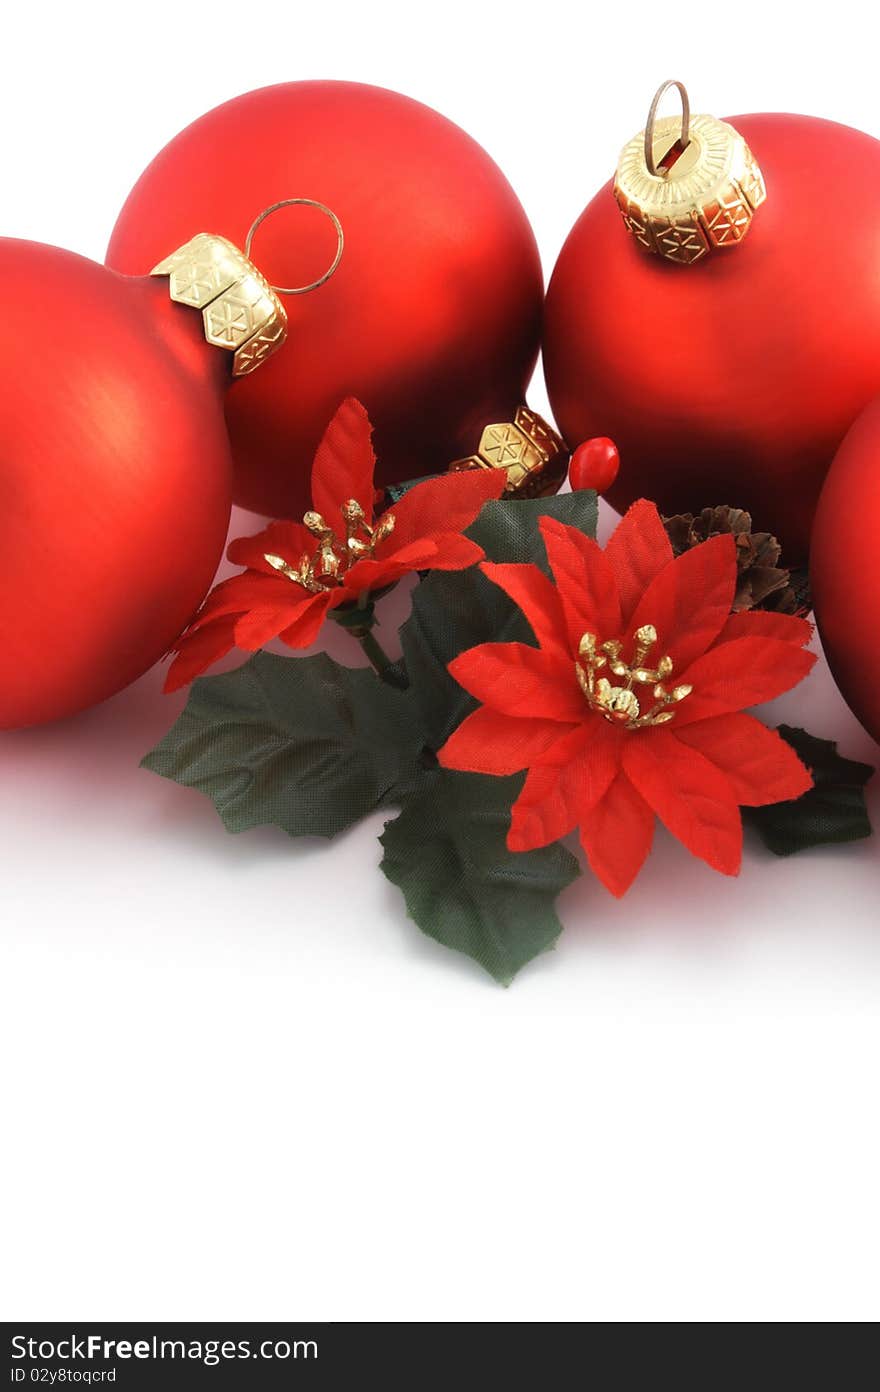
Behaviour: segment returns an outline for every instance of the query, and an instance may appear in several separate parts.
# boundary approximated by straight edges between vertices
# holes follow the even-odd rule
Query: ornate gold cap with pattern
[[[231,242],[219,235],[200,233],[153,268],[151,275],[169,277],[169,292],[173,300],[201,311],[207,342],[234,353],[232,372],[235,378],[249,374],[281,347],[287,335],[287,314],[277,294],[249,259]]]
[[[513,422],[490,424],[485,427],[475,454],[455,461],[449,466],[451,471],[473,469],[505,468],[509,479],[505,489],[506,495],[527,498],[546,496],[557,493],[567,475],[568,453],[564,441],[542,417],[524,405],[517,409]]]
[[[680,82],[664,82],[655,96],[645,130],[626,144],[619,160],[613,191],[628,230],[645,250],[679,264],[690,265],[719,249],[734,246],[743,240],[766,194],[762,173],[743,137],[728,123],[708,115],[691,115],[686,91]],[[682,96],[682,116],[656,119],[657,106],[664,92],[675,85]]]

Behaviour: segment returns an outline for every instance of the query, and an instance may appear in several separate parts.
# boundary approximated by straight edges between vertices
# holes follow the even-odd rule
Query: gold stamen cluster
[[[668,723],[674,718],[675,711],[669,708],[684,700],[693,690],[692,685],[682,684],[670,690],[663,683],[672,675],[673,663],[669,656],[662,656],[655,667],[646,666],[648,655],[659,639],[653,625],[643,625],[633,635],[633,655],[630,663],[622,659],[623,641],[616,639],[599,644],[597,636],[588,632],[580,639],[576,669],[579,683],[590,707],[611,722],[632,730]],[[653,704],[644,715],[634,687],[653,687]],[[597,675],[606,668],[621,684],[613,686],[608,678]]]
[[[344,540],[340,540],[322,516],[317,511],[308,511],[303,518],[303,524],[317,539],[317,547],[312,555],[303,554],[298,566],[291,565],[281,556],[266,553],[263,559],[276,570],[311,593],[321,593],[342,583],[345,574],[360,559],[373,556],[376,548],[394,530],[395,520],[393,513],[385,513],[373,527],[367,520],[363,508],[355,499],[349,499],[341,509],[346,531]]]

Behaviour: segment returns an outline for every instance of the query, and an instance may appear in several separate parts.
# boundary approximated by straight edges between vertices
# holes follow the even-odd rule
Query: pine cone
[[[751,515],[743,510],[726,506],[706,508],[697,516],[689,513],[662,519],[676,557],[716,535],[731,534],[735,541],[738,570],[738,583],[732,612],[740,612],[758,608],[780,613],[801,614],[808,612],[810,605],[805,575],[793,576],[789,570],[780,566],[781,548],[777,540],[768,532],[753,532]]]

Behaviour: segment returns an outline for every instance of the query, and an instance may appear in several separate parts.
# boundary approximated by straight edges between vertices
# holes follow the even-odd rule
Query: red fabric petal
[[[633,632],[643,625],[654,625],[658,634],[657,656],[669,654],[674,664],[674,680],[681,680],[680,674],[715,641],[731,612],[737,577],[734,542],[730,535],[721,535],[697,546],[670,562],[649,585],[633,614],[630,626]]]
[[[409,544],[405,547],[386,556],[381,554],[374,558],[366,557],[356,562],[343,578],[343,587],[350,597],[356,597],[366,592],[380,589],[397,581],[408,573],[432,568],[437,557],[437,545],[433,539],[421,539]]]
[[[274,522],[256,535],[234,539],[226,550],[229,561],[253,570],[277,576],[277,570],[264,557],[268,554],[279,556],[296,568],[304,554],[312,555],[316,548],[316,539],[302,524],[289,521]]]
[[[695,749],[689,749],[667,730],[657,728],[624,737],[622,767],[636,789],[675,837],[694,854],[722,873],[735,875],[740,867],[742,847],[742,827],[738,804],[732,787],[726,776]]]
[[[345,597],[343,591],[337,590],[314,597],[314,602],[308,607],[303,608],[295,621],[279,634],[280,639],[288,646],[295,649],[307,648],[315,641],[326,616],[330,609],[340,604]]]
[[[255,651],[280,635],[292,625],[296,624],[314,608],[318,608],[322,617],[327,606],[324,595],[306,595],[299,601],[278,606],[267,606],[252,610],[238,618],[235,627],[235,639],[237,646],[247,651]]]
[[[234,634],[235,616],[223,616],[184,636],[179,642],[176,656],[169,669],[164,686],[165,692],[172,692],[189,683],[232,650],[235,645]]]
[[[502,776],[519,772],[540,759],[560,739],[559,723],[543,719],[509,716],[487,707],[480,707],[463,721],[437,754],[441,766],[462,771]]]
[[[577,682],[573,663],[524,644],[512,643],[483,644],[462,653],[449,664],[449,670],[461,686],[485,705],[509,715],[542,718],[565,723],[582,724],[589,712]]]
[[[539,525],[562,604],[568,632],[570,654],[575,655],[584,632],[591,632],[601,639],[619,636],[621,625],[620,604],[614,572],[603,551],[593,539],[551,517],[544,516]]]
[[[688,747],[697,750],[727,777],[739,806],[761,806],[798,798],[813,786],[812,776],[788,743],[754,717],[744,713],[732,713],[687,726],[677,733],[672,724],[669,731]]]
[[[456,533],[444,533],[436,533],[430,543],[436,548],[433,558],[429,560],[428,568],[447,571],[466,569],[482,560],[484,555],[484,549],[468,538]]]
[[[541,648],[569,658],[567,629],[559,594],[550,580],[537,566],[530,564],[484,562],[481,568],[484,574],[504,591],[523,612]]]
[[[678,680],[692,684],[695,690],[676,708],[675,729],[718,715],[740,710],[772,700],[792,688],[808,674],[817,659],[814,654],[792,644],[769,638],[742,638],[716,646],[699,658]]]
[[[581,842],[593,871],[611,893],[619,898],[628,890],[646,860],[653,841],[655,814],[623,772],[619,772],[603,797],[581,821]]]
[[[211,592],[193,623],[193,627],[200,627],[206,622],[225,614],[243,614],[255,608],[263,609],[286,605],[293,607],[306,597],[306,592],[300,587],[276,573],[271,576],[251,571],[246,571],[223,582]]]
[[[324,517],[330,527],[335,527],[339,520],[338,515],[343,505],[353,499],[359,503],[368,519],[373,517],[375,455],[371,443],[372,427],[366,410],[356,398],[350,396],[340,406],[327,428],[315,455],[312,472],[312,492],[313,508]]]
[[[511,851],[525,852],[550,844],[569,834],[577,825],[580,816],[576,799],[562,786],[559,768],[536,765],[530,769],[521,792],[512,807],[511,821],[506,844]]]
[[[584,819],[605,793],[618,772],[620,761],[620,732],[599,717],[561,737],[530,770],[521,793],[512,810],[512,818],[507,843],[510,850],[525,851],[546,845],[567,834]]]
[[[799,617],[755,610],[732,615],[727,621],[716,642],[722,643],[745,637],[758,637],[771,638],[801,646],[809,642],[813,634],[813,626],[806,620]]]
[[[653,503],[641,499],[631,506],[612,535],[605,549],[605,553],[616,579],[620,596],[623,631],[627,629],[638,604],[649,585],[664,567],[674,559],[673,550],[657,508]]]
[[[422,482],[412,488],[390,509],[396,521],[392,535],[402,546],[421,537],[432,537],[440,533],[461,533],[475,520],[485,503],[500,496],[507,481],[506,471],[476,469],[447,474]]]

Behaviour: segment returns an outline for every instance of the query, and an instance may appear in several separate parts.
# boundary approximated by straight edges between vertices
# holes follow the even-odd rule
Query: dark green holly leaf
[[[598,500],[594,490],[581,490],[548,498],[529,500],[506,499],[486,504],[467,532],[469,537],[483,547],[488,559],[495,562],[532,562],[547,570],[546,555],[539,529],[540,518],[550,516],[595,538],[598,514]]]
[[[409,798],[397,819],[387,824],[381,839],[384,851],[381,869],[403,892],[409,914],[424,933],[446,946],[469,955],[505,986],[525,963],[553,946],[562,928],[554,908],[555,897],[581,873],[577,859],[560,844],[525,853],[510,852],[505,845],[512,803],[522,782],[521,775],[503,779],[438,771],[425,783],[421,792]]]
[[[429,745],[436,751],[476,704],[447,671],[448,664],[457,654],[479,643],[513,641],[534,643],[532,632],[523,615],[501,589],[487,580],[477,567],[455,573],[433,572],[415,589],[411,615],[400,631],[407,673]],[[541,500],[506,500],[487,503],[467,534],[484,548],[488,558],[497,562],[533,562],[546,570],[547,559],[538,524],[542,516],[550,515],[594,537],[598,505],[594,491],[581,491]]]
[[[426,744],[437,751],[459,723],[477,705],[448,672],[448,663],[459,653],[482,642],[511,641],[534,642],[531,629],[517,607],[475,567],[459,573],[432,572],[414,591],[411,613],[400,631],[403,654],[412,695],[420,716]]]
[[[258,825],[276,824],[292,835],[334,836],[395,794],[397,787],[411,782],[423,744],[409,696],[380,681],[370,669],[346,669],[325,654],[295,659],[260,652],[235,671],[195,681],[187,706],[171,730],[143,762],[144,767],[210,797],[229,832],[239,832]]]
[[[780,857],[821,845],[850,842],[870,836],[872,830],[865,805],[864,788],[875,771],[871,766],[846,759],[839,755],[834,742],[815,738],[803,730],[782,725],[778,732],[794,749],[813,774],[814,787],[799,799],[763,807],[742,809],[745,820],[754,826],[769,849]]]

